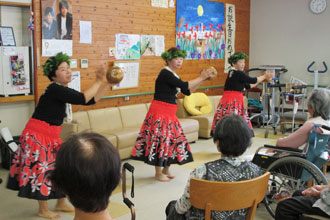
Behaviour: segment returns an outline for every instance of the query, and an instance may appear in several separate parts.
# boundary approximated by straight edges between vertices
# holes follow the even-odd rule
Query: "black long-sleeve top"
[[[38,104],[32,116],[32,118],[47,122],[48,124],[53,125],[60,126],[63,122],[63,121],[66,116],[66,103],[74,104],[87,105],[95,104],[95,101],[93,97],[88,103],[85,103],[85,99],[84,94],[73,89],[60,85],[56,83],[51,83],[45,90],[41,96],[39,100]]]
[[[242,92],[245,90],[243,89],[248,89],[251,87],[250,84],[254,84],[257,83],[257,77],[252,77],[248,76],[245,72],[237,70],[230,70],[227,77],[225,84],[224,91],[237,91]]]
[[[177,95],[179,91],[186,95],[190,95],[189,85],[188,82],[183,81],[172,73],[172,72],[165,68],[165,69],[161,70],[156,80],[155,87],[154,101],[155,100],[161,101],[172,104],[176,104]]]

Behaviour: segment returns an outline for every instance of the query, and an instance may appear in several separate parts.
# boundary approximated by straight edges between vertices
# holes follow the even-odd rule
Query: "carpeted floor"
[[[154,180],[154,167],[150,166],[138,161],[128,160],[122,161],[131,163],[135,168],[134,176],[135,178],[135,198],[131,199],[135,205],[136,215],[138,220],[151,220],[165,219],[165,208],[169,201],[177,199],[182,195],[189,173],[197,166],[209,161],[219,158],[219,154],[214,144],[212,139],[201,139],[190,145],[194,156],[194,162],[181,166],[177,165],[171,166],[171,171],[177,177],[170,182],[165,183]],[[43,219],[36,216],[37,208],[37,202],[33,200],[24,199],[17,197],[17,193],[6,189],[5,186],[8,174],[8,170],[0,168],[0,177],[5,182],[0,185],[0,198],[2,198],[0,209],[0,219],[21,220],[32,220]],[[122,201],[121,186],[119,186],[113,193],[110,200],[109,210],[112,217],[118,220],[130,220],[130,210],[126,207]],[[266,140],[264,137],[265,128],[255,129],[255,136],[252,141],[252,145],[242,156],[251,160],[257,148],[265,144],[269,144],[274,145],[278,137],[284,137],[281,134],[274,136],[271,132]],[[265,209],[262,203],[258,208],[254,219],[261,220],[272,219]],[[131,178],[131,174],[127,173],[127,195],[130,195]],[[73,219],[73,213],[60,213],[63,220]],[[53,209],[56,201],[52,200],[49,203],[49,207]]]

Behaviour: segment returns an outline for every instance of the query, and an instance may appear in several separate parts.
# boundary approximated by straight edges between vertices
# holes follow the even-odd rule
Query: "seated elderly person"
[[[196,168],[191,172],[182,197],[175,201],[171,201],[166,208],[167,220],[190,219],[204,219],[204,211],[196,208],[192,207],[190,200],[190,179],[195,178],[216,181],[230,182],[248,180],[260,176],[261,174],[259,167],[252,163],[240,159],[239,156],[242,155],[251,144],[251,133],[248,125],[242,117],[237,115],[229,115],[222,118],[216,126],[213,139],[220,154],[220,159],[206,163]],[[246,210],[236,210],[234,211],[212,211],[212,220],[227,219],[245,219]]]
[[[307,106],[310,117],[298,130],[286,137],[278,139],[276,146],[297,148],[304,149],[306,145],[308,138],[309,132],[314,128],[314,123],[323,125],[330,126],[329,116],[330,114],[330,94],[329,90],[323,89],[314,89],[311,94],[307,102]],[[330,134],[330,131],[320,128],[319,127],[317,132],[326,134]]]
[[[57,154],[56,165],[51,177],[51,180],[58,189],[63,191],[75,208],[75,220],[81,219],[98,220],[112,220],[107,209],[111,193],[119,183],[121,175],[120,174],[121,161],[117,150],[113,146],[105,137],[95,133],[81,133],[72,136],[63,143]]]
[[[275,220],[299,220],[302,214],[306,214],[317,215],[325,217],[330,218],[330,185],[316,185],[303,191],[296,191],[291,198],[281,201],[277,206],[275,216]]]

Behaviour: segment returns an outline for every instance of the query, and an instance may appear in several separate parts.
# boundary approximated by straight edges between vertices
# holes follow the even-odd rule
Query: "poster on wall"
[[[140,63],[138,62],[117,61],[116,61],[115,64],[117,66],[121,68],[124,74],[123,80],[118,84],[112,87],[112,89],[119,89],[134,88],[138,87],[139,77],[139,71]]]
[[[235,35],[236,27],[235,10],[235,6],[231,4],[226,4],[226,39],[225,58],[225,62],[224,71],[226,74],[230,70],[231,66],[228,62],[228,58],[234,53],[235,53]]]
[[[224,3],[216,2],[205,0],[181,0],[177,2],[176,25],[176,46],[179,48],[187,51],[187,55],[186,59],[223,59],[224,57],[225,42],[224,27]]]
[[[72,78],[71,82],[68,83],[68,87],[73,89],[79,92],[81,91],[81,86],[80,71],[73,71],[71,77]],[[66,103],[66,116],[65,121],[70,122],[72,121],[72,105],[68,103]]]
[[[168,0],[151,0],[151,6],[153,7],[157,7],[168,8]]]
[[[130,60],[131,59],[140,59],[140,35],[119,34],[118,34],[116,34],[116,56],[115,54],[116,59]]]
[[[66,53],[67,55],[72,56],[72,7],[71,0],[41,0],[42,26],[42,56],[53,56],[60,52]]]
[[[156,35],[141,35],[141,55],[144,56],[161,56],[165,49],[164,36]]]

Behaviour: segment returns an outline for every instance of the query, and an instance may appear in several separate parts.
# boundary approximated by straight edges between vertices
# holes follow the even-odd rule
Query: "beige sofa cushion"
[[[117,138],[117,144],[118,142],[117,148],[120,149],[126,148],[128,147],[132,149],[135,143],[139,132],[139,128],[122,128],[122,129],[114,131],[111,134],[116,136]]]
[[[76,112],[72,114],[72,123],[74,123],[78,124],[76,133],[77,132],[86,131],[90,131],[91,128],[89,119],[88,115],[86,111],[79,111],[81,112]]]
[[[122,123],[124,128],[132,127],[136,127],[140,128],[142,125],[148,110],[146,104],[136,104],[134,105],[120,106],[119,109],[121,115]]]
[[[100,132],[102,133],[98,133],[104,136],[112,143],[114,147],[118,148],[118,144],[117,137],[115,135],[104,132]]]
[[[180,123],[185,134],[191,133],[194,132],[198,132],[199,128],[199,126],[198,121],[190,119],[185,119],[181,118],[180,120],[179,118]]]
[[[96,109],[87,111],[89,116],[90,120],[91,129],[96,132],[101,133],[103,132],[107,133],[111,133],[111,131],[123,128],[120,113],[118,108],[114,107],[111,107],[109,108]]]
[[[188,118],[189,116],[189,115],[185,109],[183,103],[183,99],[177,99],[178,108],[176,114],[178,118]]]
[[[210,100],[212,104],[213,109],[212,112],[214,115],[215,111],[216,113],[217,107],[222,97],[222,95],[218,95],[220,96],[209,96]]]

